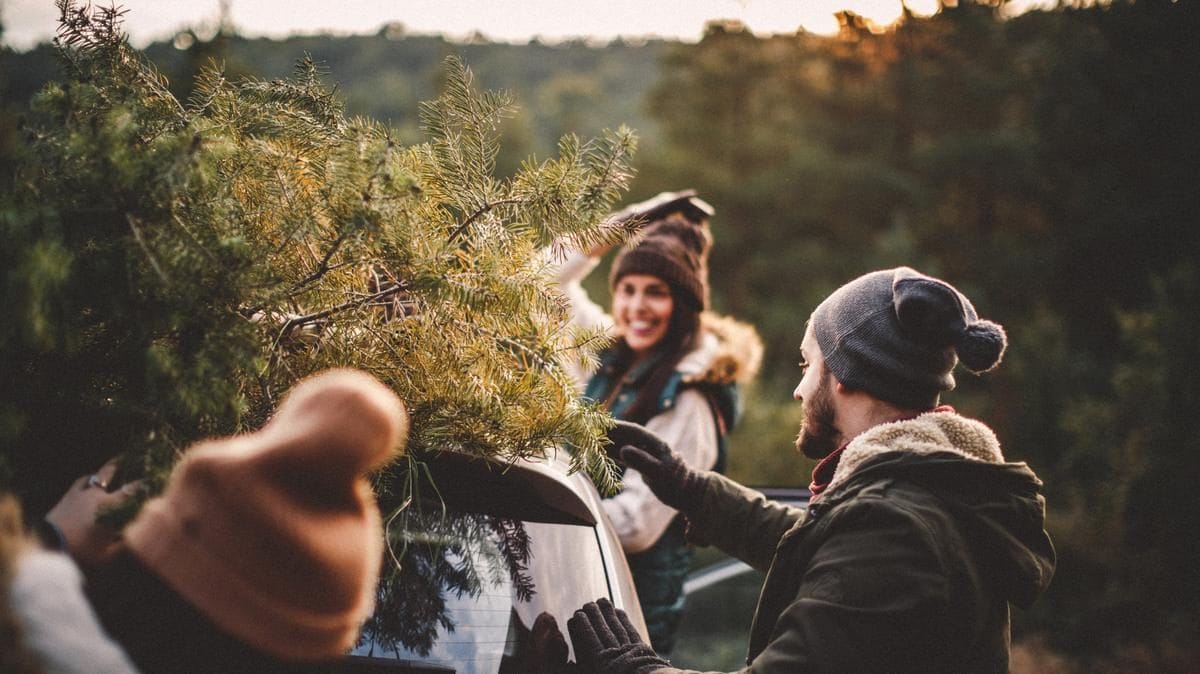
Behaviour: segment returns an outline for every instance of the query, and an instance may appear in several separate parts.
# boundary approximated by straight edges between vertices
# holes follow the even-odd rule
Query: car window
[[[464,674],[501,674],[530,671],[524,662],[530,648],[530,629],[539,613],[550,612],[563,630],[572,612],[582,604],[602,596],[613,597],[600,538],[604,533],[584,518],[537,512],[527,503],[497,505],[497,498],[480,498],[479,491],[461,499],[449,488],[400,508],[386,523],[389,561],[399,565],[399,572],[381,582],[375,614],[370,618],[352,655],[382,661],[443,667]],[[507,512],[519,512],[524,518],[503,516]]]
[[[515,608],[524,625],[530,625],[539,613],[546,611],[553,615],[561,628],[565,630],[567,620],[584,603],[612,595],[595,529],[576,526],[531,522],[525,524],[531,543],[530,576],[541,580],[531,601],[517,603]]]

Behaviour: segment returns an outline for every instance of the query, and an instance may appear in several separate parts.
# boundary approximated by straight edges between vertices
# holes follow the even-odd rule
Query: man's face
[[[796,440],[796,446],[807,457],[818,460],[826,457],[842,444],[842,435],[837,427],[832,388],[832,377],[824,365],[819,347],[809,325],[801,346],[803,374],[802,379],[793,394],[793,398],[802,402],[803,417],[800,431]]]

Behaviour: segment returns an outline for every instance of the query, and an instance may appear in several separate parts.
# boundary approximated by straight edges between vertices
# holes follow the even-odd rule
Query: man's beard
[[[801,428],[795,443],[797,448],[807,457],[817,460],[823,459],[838,448],[842,441],[842,435],[836,427],[832,398],[831,374],[826,370],[822,375],[817,390],[810,400],[802,400],[803,417]]]

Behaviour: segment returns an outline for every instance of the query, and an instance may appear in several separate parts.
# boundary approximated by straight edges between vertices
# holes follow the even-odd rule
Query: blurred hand
[[[603,243],[597,245],[585,252],[589,257],[598,258],[603,256],[614,247],[615,244],[611,243]]]
[[[625,230],[628,235],[638,232],[648,225],[674,211],[694,211],[687,217],[694,222],[698,222],[697,218],[706,218],[712,215],[712,207],[699,199],[692,189],[682,191],[664,191],[647,200],[631,204],[612,214],[606,219],[609,224]],[[586,252],[590,257],[601,257],[616,244],[599,244]]]
[[[618,457],[629,467],[641,473],[646,483],[660,501],[686,514],[689,508],[699,502],[704,482],[699,473],[687,466],[681,457],[660,437],[638,424],[618,420],[608,436],[614,448],[619,448]]]
[[[628,445],[636,447],[652,455],[660,460],[664,460],[666,456],[674,453],[669,445],[658,435],[639,424],[622,420],[616,420],[615,425],[608,433],[608,438],[612,444],[610,451],[614,459],[619,458],[619,451],[621,447]]]
[[[113,459],[100,468],[96,473],[78,478],[56,505],[47,514],[45,519],[57,528],[65,542],[67,550],[76,562],[84,566],[94,566],[106,562],[115,553],[120,541],[120,532],[97,522],[97,516],[102,510],[119,505],[137,491],[140,481],[128,483],[114,491],[109,491],[117,466],[117,460]]]

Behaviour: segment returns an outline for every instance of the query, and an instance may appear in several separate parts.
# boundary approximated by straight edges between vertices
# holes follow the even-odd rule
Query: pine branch
[[[149,248],[145,240],[138,223],[138,219],[130,213],[126,213],[125,218],[134,236],[135,240],[144,253],[148,261],[154,270],[164,283],[169,283],[170,281],[163,268]]]
[[[512,109],[507,95],[475,92],[469,71],[457,59],[448,60],[443,94],[421,108],[425,144],[397,149],[386,128],[368,120],[349,120],[310,58],[285,80],[228,82],[215,67],[204,72],[186,109],[168,101],[166,85],[124,41],[115,9],[106,14],[63,0],[60,52],[68,65],[67,80],[31,118],[38,174],[46,177],[29,196],[42,201],[28,212],[65,214],[54,226],[30,227],[16,259],[59,250],[70,265],[47,265],[50,293],[29,295],[53,324],[41,331],[51,335],[87,335],[94,356],[80,361],[78,381],[100,382],[73,400],[100,400],[131,413],[120,437],[152,439],[129,449],[138,462],[164,474],[182,449],[196,439],[256,428],[268,418],[281,395],[307,374],[332,366],[356,366],[373,373],[404,397],[413,415],[411,448],[455,447],[508,462],[561,445],[574,446],[573,466],[587,470],[603,489],[613,480],[599,443],[606,412],[577,402],[564,365],[568,357],[588,358],[601,337],[570,330],[568,310],[547,274],[542,252],[548,245],[620,237],[601,217],[628,182],[631,139],[619,134],[602,143],[565,138],[557,157],[539,164],[529,160],[511,180],[492,175],[501,140],[496,123]],[[68,301],[82,308],[68,317],[53,310]],[[78,288],[113,288],[99,300]]]
[[[478,209],[469,217],[455,228],[448,237],[448,243],[452,243],[461,236],[465,234],[468,228],[480,217],[495,208],[504,205],[518,204],[523,201],[518,198],[511,198],[509,199],[503,199],[495,202],[487,203]]]
[[[317,268],[311,273],[297,283],[285,293],[285,297],[293,297],[310,284],[319,280],[330,270],[330,261],[340,248],[351,232],[351,228],[344,228],[322,258]]]
[[[514,349],[523,354],[534,361],[540,369],[549,372],[559,368],[556,363],[534,349],[512,338],[501,335],[477,324],[464,321],[457,321],[458,326],[470,330],[494,339],[498,343]]]
[[[319,321],[339,313],[355,309],[408,289],[406,284],[400,282],[381,291],[316,312],[301,316],[290,318],[284,325],[282,330],[285,334],[298,327]]]

